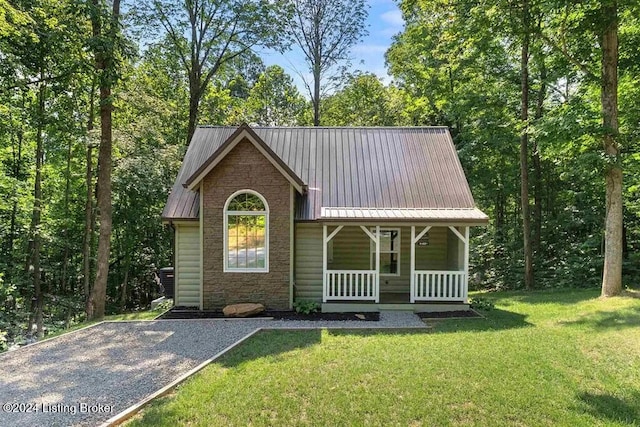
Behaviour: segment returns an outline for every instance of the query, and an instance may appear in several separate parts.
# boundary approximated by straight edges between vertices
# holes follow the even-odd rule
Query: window
[[[384,229],[380,228],[380,275],[391,275],[396,276],[400,275],[400,228],[388,229]],[[375,269],[375,257],[376,249],[375,244],[372,240],[370,247],[371,247],[371,269]],[[375,228],[371,230],[375,235]]]
[[[268,205],[262,196],[252,190],[243,190],[234,194],[227,200],[224,213],[224,253],[224,272],[268,272]]]

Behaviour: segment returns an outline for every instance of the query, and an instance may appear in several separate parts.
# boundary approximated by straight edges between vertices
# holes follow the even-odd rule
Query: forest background
[[[0,0],[0,339],[0,349],[36,334],[40,336],[91,317],[147,307],[157,294],[156,269],[171,265],[172,233],[159,217],[196,124],[235,125],[410,126],[449,125],[477,204],[490,218],[489,227],[473,229],[470,284],[477,289],[600,287],[616,292],[640,283],[640,6],[637,1],[536,1],[405,0],[398,3],[405,24],[385,54],[389,84],[373,73],[348,67],[351,49],[366,33],[367,3],[332,0],[283,1],[147,0],[130,5],[96,0]],[[264,49],[299,53],[308,64],[302,91],[280,65],[265,66],[257,52]]]

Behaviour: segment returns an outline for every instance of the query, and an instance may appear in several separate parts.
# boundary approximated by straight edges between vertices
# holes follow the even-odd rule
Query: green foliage
[[[490,311],[494,309],[495,305],[492,301],[485,298],[480,297],[476,296],[469,299],[469,301],[471,308],[475,310]]]
[[[294,85],[293,80],[281,67],[275,65],[266,68],[249,92],[249,96],[243,106],[243,118],[246,122],[263,126],[287,126],[300,125],[304,121],[303,117],[307,104],[305,100]]]
[[[467,1],[449,2],[418,0],[402,2],[400,6],[406,25],[386,54],[390,72],[408,100],[404,113],[414,125],[446,125],[451,128],[456,146],[477,203],[490,216],[490,226],[484,230],[474,230],[471,251],[474,286],[497,289],[522,287],[523,260],[518,142],[522,126],[518,119],[521,84],[519,74],[521,29],[513,25],[520,11],[509,3],[487,4]],[[603,253],[604,184],[603,173],[611,160],[603,155],[599,75],[599,46],[592,42],[601,30],[598,3],[585,3],[574,8],[558,3],[532,5],[533,17],[541,26],[531,34],[530,70],[529,171],[533,227],[535,276],[536,287],[563,287],[596,286],[601,282]],[[620,112],[620,142],[624,147],[621,161],[625,172],[625,212],[626,252],[629,258],[640,249],[638,214],[634,185],[640,173],[638,161],[638,86],[637,62],[640,53],[633,41],[638,39],[637,7],[621,6],[620,23]],[[624,262],[624,281],[640,280],[628,260]],[[564,51],[549,44],[561,34]]]
[[[357,73],[344,76],[344,85],[340,90],[326,98],[322,104],[322,124],[332,126],[390,126],[402,124],[403,99],[402,94],[397,88],[384,86],[378,77],[370,73]]]
[[[172,308],[174,303],[174,301],[170,299],[164,301],[157,305],[153,311],[157,312],[159,314],[164,312]]]
[[[318,312],[320,310],[320,306],[317,302],[311,301],[296,301],[294,304],[294,309],[297,313],[306,314],[306,315]]]

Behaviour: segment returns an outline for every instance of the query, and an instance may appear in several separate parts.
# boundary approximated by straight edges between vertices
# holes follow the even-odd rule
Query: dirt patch
[[[298,313],[294,311],[266,311],[247,318],[272,318],[276,320],[289,320],[334,321],[379,321],[380,317],[379,312],[354,313],[356,312],[340,313],[323,313],[319,312],[315,313],[307,314]],[[228,318],[220,311],[202,311],[193,307],[175,307],[162,315],[159,319],[197,319],[220,318]]]

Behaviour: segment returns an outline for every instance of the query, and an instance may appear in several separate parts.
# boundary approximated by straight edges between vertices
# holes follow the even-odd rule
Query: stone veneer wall
[[[218,310],[229,304],[248,302],[262,303],[269,309],[289,309],[290,240],[290,217],[291,213],[290,184],[282,174],[248,140],[243,139],[202,181],[203,219],[203,310]],[[269,207],[269,273],[223,273],[224,242],[223,237],[223,225],[224,205],[229,196],[235,192],[244,189],[251,189],[261,194],[265,199]]]

